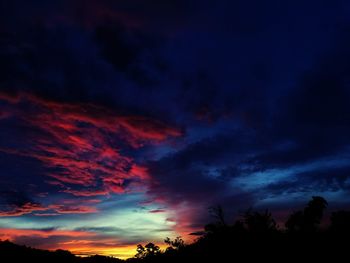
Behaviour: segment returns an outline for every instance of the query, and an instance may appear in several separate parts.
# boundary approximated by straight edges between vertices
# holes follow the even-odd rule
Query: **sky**
[[[0,5],[0,239],[46,249],[67,249],[79,255],[102,254],[125,258],[134,255],[137,243],[155,242],[160,245],[166,237],[182,236],[189,243],[210,219],[208,208],[219,204],[223,207],[227,221],[231,222],[249,208],[270,210],[280,223],[289,213],[303,206],[312,196],[321,195],[329,201],[329,210],[350,208],[350,2],[345,0],[320,1],[196,0],[51,0],[1,0]]]

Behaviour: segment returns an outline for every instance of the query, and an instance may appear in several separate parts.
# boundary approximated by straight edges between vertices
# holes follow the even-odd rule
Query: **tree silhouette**
[[[267,210],[266,210],[262,213],[257,212],[253,212],[249,210],[245,213],[244,218],[244,222],[246,226],[248,231],[252,233],[262,234],[272,232],[277,230],[275,221],[272,217],[272,214]]]
[[[222,207],[219,204],[218,206],[214,206],[210,207],[209,208],[208,210],[211,217],[214,218],[214,222],[205,225],[204,229],[207,234],[213,234],[217,235],[222,234],[227,231],[228,226],[225,221],[224,214]]]
[[[168,236],[164,241],[168,246],[167,250],[177,250],[182,249],[185,245],[185,243],[183,239],[179,236],[177,237],[173,240],[171,240]]]
[[[285,224],[286,229],[290,232],[299,232],[303,230],[304,224],[304,216],[303,211],[296,211],[291,214]]]
[[[144,258],[146,255],[146,251],[145,247],[140,244],[138,244],[136,249],[137,253],[135,256],[137,258]]]
[[[215,206],[213,206],[209,208],[209,212],[210,214],[216,221],[215,223],[219,225],[226,226],[226,224],[223,210],[221,206],[219,205]]]
[[[156,245],[152,243],[147,243],[149,244],[145,245],[146,251],[146,256],[152,256],[156,255],[160,253],[160,249],[159,246]]]
[[[322,197],[318,196],[313,196],[312,199],[304,210],[304,215],[306,227],[306,229],[313,231],[315,231],[320,223],[323,216],[324,211],[326,208],[328,204],[326,200]]]
[[[149,243],[144,246],[140,244],[137,245],[137,253],[135,256],[135,257],[140,259],[152,257],[156,255],[160,254],[160,247],[152,243]]]
[[[285,224],[286,227],[289,232],[314,232],[317,230],[323,216],[324,211],[328,204],[326,200],[322,197],[318,196],[313,196],[311,202],[310,200],[308,204],[303,211],[297,211],[292,213]]]

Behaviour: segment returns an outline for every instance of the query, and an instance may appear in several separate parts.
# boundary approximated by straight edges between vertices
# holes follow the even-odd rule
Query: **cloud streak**
[[[82,214],[95,213],[99,211],[95,207],[80,205],[67,205],[53,204],[46,206],[36,203],[27,202],[22,205],[18,206],[14,205],[10,205],[5,211],[0,211],[0,217],[15,217],[34,213],[35,216],[56,216],[62,214]]]

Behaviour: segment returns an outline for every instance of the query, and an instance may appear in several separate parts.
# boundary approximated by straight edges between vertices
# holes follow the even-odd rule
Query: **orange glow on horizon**
[[[96,241],[96,233],[84,231],[64,230],[47,230],[25,229],[4,228],[0,228],[0,240],[8,240],[16,243],[15,241],[17,237],[31,237],[48,238],[54,236],[65,236],[70,238],[71,240],[57,243],[54,247],[50,246],[38,246],[33,248],[54,251],[58,249],[68,250],[75,255],[83,257],[95,255],[109,256],[124,259],[134,257],[136,253],[136,248],[139,243],[123,245],[113,238],[109,238]],[[154,241],[150,241],[159,246],[161,250],[165,250],[167,246],[164,244],[159,244]],[[144,245],[149,242],[145,242],[141,244]],[[23,244],[19,243],[19,245],[29,245],[27,244]]]
[[[63,244],[59,247],[62,249],[67,250],[76,255],[84,257],[94,255],[110,256],[122,259],[126,259],[132,257],[136,254],[136,248],[137,244],[133,245],[124,245],[126,246],[121,245],[117,247],[112,247],[108,246],[104,247],[95,247],[89,246],[89,244],[83,245],[85,244],[75,244],[71,243],[73,244]]]

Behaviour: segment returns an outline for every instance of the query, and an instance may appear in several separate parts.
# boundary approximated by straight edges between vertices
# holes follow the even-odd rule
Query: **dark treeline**
[[[288,217],[284,228],[279,228],[269,211],[258,212],[249,210],[238,220],[232,224],[225,221],[223,210],[219,207],[210,209],[216,221],[205,226],[203,233],[194,243],[187,244],[179,237],[173,240],[166,238],[165,243],[169,246],[164,252],[156,245],[151,243],[144,245],[139,244],[136,249],[137,253],[134,258],[127,259],[129,263],[148,262],[228,262],[242,260],[257,260],[275,262],[290,262],[305,261],[314,262],[328,260],[335,262],[347,262],[349,257],[350,217],[350,211],[338,211],[331,214],[329,225],[321,227],[324,212],[327,207],[327,202],[323,197],[314,196],[303,210],[294,212]],[[108,257],[96,256],[85,258],[76,257],[67,251],[58,250],[54,252],[44,251],[16,245],[10,242],[6,241],[0,243],[1,262],[24,262],[29,261],[38,262],[93,263],[122,262],[122,260]]]

